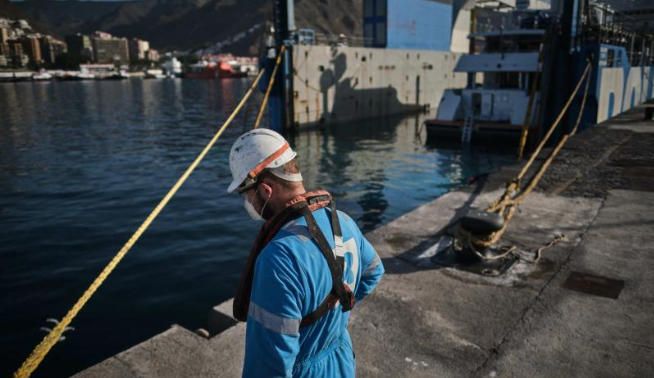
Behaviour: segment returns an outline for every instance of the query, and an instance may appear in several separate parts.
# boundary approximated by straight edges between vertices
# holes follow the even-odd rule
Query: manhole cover
[[[571,290],[593,295],[617,299],[624,287],[624,281],[609,278],[586,273],[572,271],[562,286],[565,288]]]

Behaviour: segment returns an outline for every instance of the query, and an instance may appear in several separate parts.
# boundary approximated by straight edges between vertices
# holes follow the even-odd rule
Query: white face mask
[[[246,211],[252,220],[260,222],[264,221],[263,217],[256,211],[254,207],[247,199],[248,198],[244,198],[244,207]]]
[[[259,222],[262,222],[266,220],[261,215],[264,211],[270,199],[269,197],[265,202],[261,210],[261,214],[257,212],[253,205],[247,200],[247,196],[244,199],[244,207],[246,211],[252,220]]]

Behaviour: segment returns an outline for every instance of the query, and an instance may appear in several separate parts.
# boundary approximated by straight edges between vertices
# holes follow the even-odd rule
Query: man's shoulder
[[[352,217],[348,216],[350,215],[345,212],[340,210],[337,210],[339,215],[339,219],[347,225],[354,228],[359,229],[358,226]]]
[[[297,255],[294,246],[282,240],[274,239],[265,246],[257,258],[256,265],[258,269],[273,270],[277,267],[285,270],[297,265]]]
[[[298,218],[288,223],[282,227],[268,244],[263,249],[259,257],[264,256],[264,259],[289,259],[296,260],[298,255],[308,248],[313,248],[313,244],[311,240],[311,235],[306,225],[302,218]]]
[[[283,226],[274,239],[274,241],[285,243],[295,243],[293,242],[305,243],[310,242],[312,237],[308,228],[305,220],[302,216],[289,222]],[[341,227],[346,231],[350,230],[355,233],[360,233],[360,229],[356,223],[348,214],[341,210],[337,210]],[[321,228],[326,227],[332,227],[329,214],[324,207],[313,212],[314,216]]]

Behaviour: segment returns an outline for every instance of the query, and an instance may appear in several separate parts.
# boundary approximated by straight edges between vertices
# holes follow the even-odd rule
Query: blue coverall
[[[304,218],[300,217],[284,226],[260,254],[256,262],[247,323],[243,377],[355,377],[355,361],[348,326],[350,312],[342,312],[340,305],[312,324],[300,329],[300,320],[315,310],[325,299],[332,289],[332,278],[325,258],[311,237]],[[384,273],[383,265],[373,246],[365,239],[355,222],[343,212],[338,211],[343,237],[336,246],[330,221],[330,209],[324,208],[312,212],[316,221],[335,254],[345,258],[344,281],[350,286],[358,302],[372,292]]]

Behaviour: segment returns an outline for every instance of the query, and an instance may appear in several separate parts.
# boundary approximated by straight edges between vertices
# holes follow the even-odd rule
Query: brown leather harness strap
[[[316,309],[301,320],[301,327],[312,324],[334,308],[340,302],[344,312],[352,309],[354,305],[354,296],[349,287],[343,283],[343,270],[344,260],[341,256],[337,258],[316,222],[312,212],[330,205],[331,216],[330,220],[336,243],[342,241],[342,232],[336,209],[335,203],[328,192],[319,190],[301,195],[288,202],[284,210],[262,226],[246,262],[233,303],[233,314],[236,320],[247,321],[256,260],[264,248],[287,222],[300,216],[304,216],[312,238],[327,261],[332,279],[332,289],[325,299]]]
[[[331,195],[327,192],[323,190],[316,190],[298,196],[287,203],[284,210],[268,221],[262,226],[254,242],[249,254],[244,268],[241,274],[238,287],[234,297],[233,306],[233,312],[234,318],[240,321],[246,321],[248,313],[254,276],[254,270],[257,258],[265,247],[285,224],[292,220],[302,216],[301,209],[306,208],[313,211],[329,206],[331,199]]]
[[[350,311],[354,306],[354,296],[351,290],[343,281],[343,266],[344,262],[343,258],[337,258],[334,253],[321,230],[319,228],[312,213],[308,208],[303,208],[302,213],[306,220],[309,231],[314,241],[325,258],[328,264],[332,278],[332,288],[329,294],[317,309],[303,318],[300,325],[302,327],[312,324],[326,314],[335,307],[337,302],[340,302],[343,312]],[[342,234],[337,212],[335,207],[335,203],[332,199],[330,206],[331,214],[331,224],[335,240],[342,240]]]

